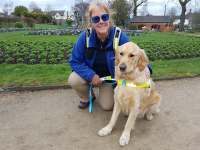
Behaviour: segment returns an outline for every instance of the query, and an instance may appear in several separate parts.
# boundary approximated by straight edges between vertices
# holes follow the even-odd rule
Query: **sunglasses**
[[[92,23],[96,23],[95,24],[99,22],[100,20],[100,18],[105,22],[109,20],[109,14],[103,14],[100,16],[93,16],[91,19]]]

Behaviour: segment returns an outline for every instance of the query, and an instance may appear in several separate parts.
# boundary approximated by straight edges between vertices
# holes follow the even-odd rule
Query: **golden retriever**
[[[123,84],[118,84],[114,92],[114,106],[112,116],[110,122],[103,128],[98,132],[98,136],[104,136],[110,134],[114,126],[121,111],[128,115],[128,119],[125,126],[124,130],[119,140],[119,145],[123,146],[129,143],[130,135],[132,129],[134,129],[135,123],[137,117],[139,118],[144,117],[148,120],[152,120],[155,114],[159,113],[159,108],[161,99],[158,93],[155,88],[155,85],[150,77],[150,73],[147,66],[149,62],[148,58],[145,53],[143,49],[140,49],[135,43],[129,42],[119,47],[116,53],[116,58],[115,77],[118,82],[124,80],[130,83],[136,85],[149,84],[149,87],[129,86],[121,85]]]

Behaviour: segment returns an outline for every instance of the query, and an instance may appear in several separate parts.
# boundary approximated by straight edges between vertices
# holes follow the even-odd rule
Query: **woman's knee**
[[[69,77],[68,79],[68,83],[72,88],[78,86],[82,85],[86,83],[86,81],[83,81],[85,80],[81,78],[77,73],[73,72],[72,72]]]
[[[104,103],[100,104],[102,109],[106,111],[110,111],[113,110],[113,104],[102,104]]]
[[[113,109],[114,101],[114,93],[113,89],[111,85],[102,85],[102,87],[100,87],[99,92],[99,100],[100,106],[101,106],[103,110],[111,110]]]

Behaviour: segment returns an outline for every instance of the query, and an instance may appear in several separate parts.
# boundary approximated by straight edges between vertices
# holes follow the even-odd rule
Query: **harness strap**
[[[150,88],[150,78],[148,81],[141,84],[136,84],[133,82],[126,80],[117,80],[117,81],[117,85],[122,86],[132,87],[139,88]],[[106,76],[108,77],[102,77],[101,80],[105,82],[114,81],[116,81],[115,79],[111,78],[111,76]]]
[[[89,46],[89,39],[92,32],[92,29],[90,28],[88,28],[86,32],[86,48],[90,47]]]
[[[139,88],[150,88],[150,81],[145,82],[141,84],[136,84],[132,82],[124,80],[118,80],[117,83],[117,85],[130,87]]]
[[[114,37],[113,44],[113,48],[115,51],[115,53],[119,45],[119,41],[121,34],[121,29],[118,27],[116,27]]]
[[[121,34],[121,29],[118,27],[116,27],[115,30],[113,43],[113,47],[114,51],[116,51],[119,45],[119,41]],[[89,39],[92,32],[92,28],[88,28],[86,31],[86,48],[89,48]]]

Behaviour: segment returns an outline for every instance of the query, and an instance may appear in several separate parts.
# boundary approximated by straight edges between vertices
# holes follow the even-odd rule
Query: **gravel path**
[[[94,111],[91,115],[87,110],[80,110],[77,108],[78,102],[78,98],[72,90],[60,90],[51,90],[32,92],[2,93],[0,95],[0,150],[103,150],[120,150],[121,148],[118,143],[122,131],[125,124],[126,119],[122,114],[120,117],[112,134],[106,137],[101,137],[97,136],[97,131],[109,122],[112,111],[102,111],[97,102],[94,105]],[[130,144],[123,148],[126,150],[191,150],[200,149],[200,78],[192,78],[190,79],[186,79],[156,82],[158,90],[159,90],[163,98],[160,115],[151,121],[137,120],[136,129],[131,136]]]

